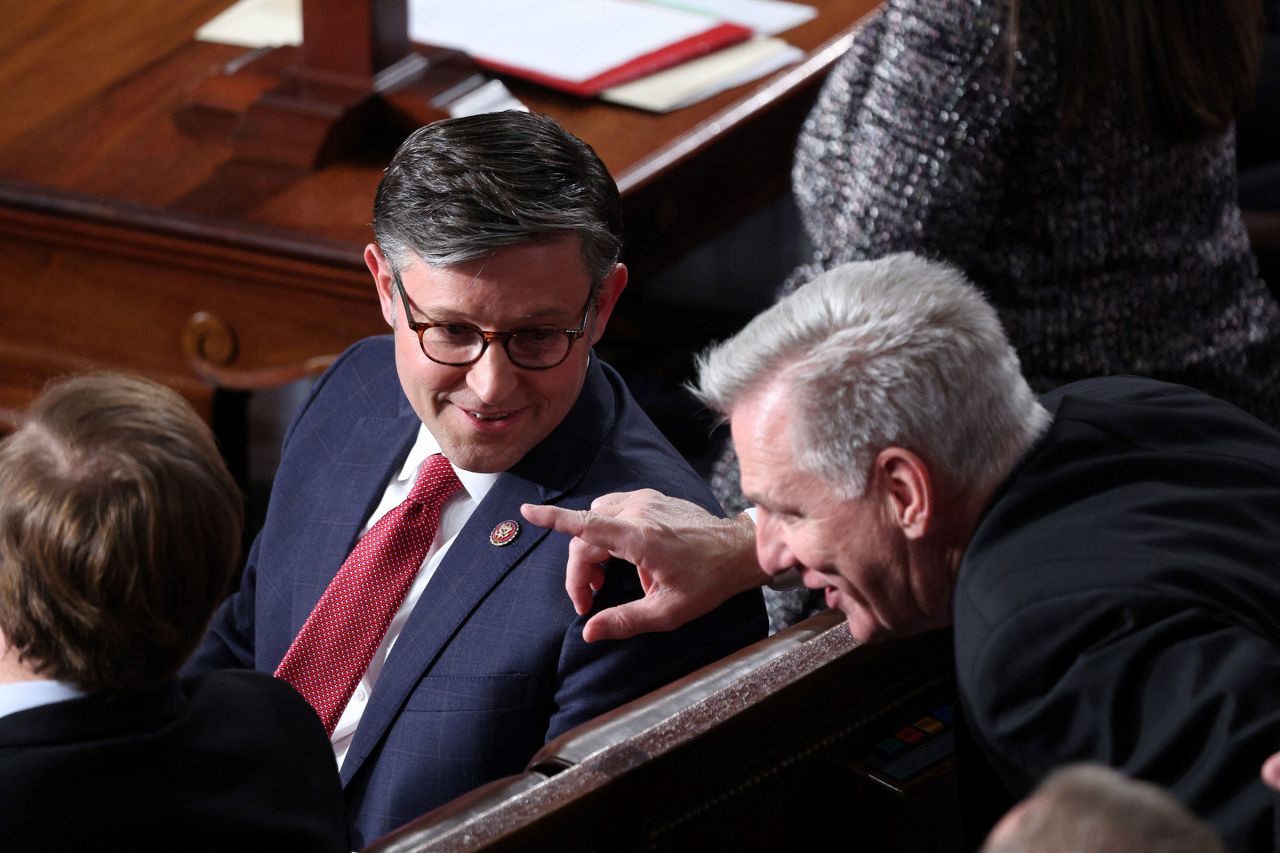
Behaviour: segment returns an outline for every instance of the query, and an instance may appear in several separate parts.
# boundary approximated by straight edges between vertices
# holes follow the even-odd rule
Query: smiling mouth
[[[487,431],[508,429],[515,425],[527,410],[523,407],[501,410],[475,410],[459,406],[458,409],[465,415],[468,422],[476,429]]]

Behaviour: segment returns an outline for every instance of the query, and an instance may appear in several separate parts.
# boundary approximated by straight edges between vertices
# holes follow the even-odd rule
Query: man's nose
[[[761,568],[773,577],[781,574],[794,566],[796,562],[787,544],[784,532],[779,524],[766,512],[760,511],[757,515],[756,523],[757,555]]]
[[[511,362],[503,346],[495,341],[488,346],[480,359],[469,367],[467,377],[467,384],[484,404],[500,404],[509,398],[517,383],[517,368]]]

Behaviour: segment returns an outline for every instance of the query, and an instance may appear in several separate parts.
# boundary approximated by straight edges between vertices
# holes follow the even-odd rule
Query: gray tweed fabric
[[[1113,373],[1136,373],[1190,384],[1235,403],[1273,424],[1280,424],[1280,310],[1258,277],[1237,204],[1233,133],[1197,143],[1178,143],[1142,129],[1118,90],[1098,93],[1094,117],[1077,128],[1064,128],[1057,108],[1058,74],[1051,34],[1029,22],[1012,66],[1005,38],[1004,4],[991,0],[888,0],[861,28],[850,51],[837,63],[799,136],[793,175],[793,191],[816,256],[788,279],[783,292],[834,264],[908,250],[957,263],[996,304],[1030,381],[1041,391],[1078,378]],[[728,507],[740,504],[735,460],[730,456],[719,463],[712,484]]]

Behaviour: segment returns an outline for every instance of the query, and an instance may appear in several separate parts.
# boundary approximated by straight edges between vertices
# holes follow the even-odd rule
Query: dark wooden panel
[[[164,380],[198,402],[208,394],[191,364],[193,352],[202,352],[213,366],[225,366],[249,375],[283,366],[303,366],[317,354],[338,352],[356,337],[386,331],[366,272],[347,266],[328,265],[107,223],[0,207],[0,254],[5,260],[0,276],[0,340],[12,359],[21,353],[35,384],[40,358],[47,360],[50,374],[99,364],[136,371]],[[208,340],[190,340],[204,333]]]

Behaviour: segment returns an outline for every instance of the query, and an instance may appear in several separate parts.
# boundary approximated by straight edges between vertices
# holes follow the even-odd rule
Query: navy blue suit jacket
[[[404,626],[375,687],[341,770],[355,845],[360,845],[491,779],[520,771],[545,740],[765,635],[766,623],[759,592],[745,594],[680,630],[624,641],[587,644],[563,587],[569,537],[524,524],[518,508],[526,501],[586,509],[602,493],[650,487],[720,512],[712,494],[633,401],[617,374],[593,357],[580,397],[559,427],[499,479],[458,536]],[[248,666],[272,672],[357,539],[357,534],[413,443],[421,423],[399,386],[390,337],[363,340],[345,353],[319,382],[286,437],[266,521],[251,551],[240,590],[221,608],[189,669]],[[597,602],[597,609],[642,595],[633,569],[612,570]],[[489,544],[489,531],[506,519],[521,522],[520,535],[504,548]]]

